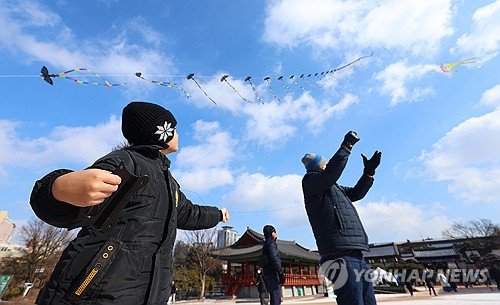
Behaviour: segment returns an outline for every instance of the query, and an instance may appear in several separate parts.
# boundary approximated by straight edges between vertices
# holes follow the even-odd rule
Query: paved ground
[[[437,291],[439,296],[429,296],[427,291],[422,290],[415,293],[414,298],[407,294],[396,294],[386,295],[376,294],[377,304],[398,305],[474,305],[500,305],[500,292],[497,290],[493,291],[485,287],[475,287],[468,289],[460,289],[455,293],[447,293],[443,291]],[[289,298],[284,300],[283,305],[301,304],[308,305],[325,305],[327,304],[336,305],[335,299],[330,298],[318,297]],[[234,304],[243,305],[259,305],[258,300],[254,299],[238,299],[236,300],[207,300],[203,303],[216,303],[213,305],[230,305]],[[200,302],[195,302],[179,301],[177,305],[186,304],[200,304]]]
[[[470,289],[461,289],[456,293],[447,293],[443,291],[438,291],[438,296],[429,296],[427,292],[423,290],[415,293],[415,297],[410,297],[409,294],[376,295],[378,304],[397,305],[500,305],[500,293],[498,290],[492,291],[488,288],[484,287],[475,287]],[[176,302],[177,305],[200,305],[204,304],[223,305],[260,305],[257,299],[216,300],[208,299],[203,302],[183,301]],[[285,299],[283,305],[292,305],[296,304],[313,305],[336,305],[335,299],[330,298],[326,298],[319,296],[312,297],[292,298]],[[34,300],[26,299],[22,300],[7,302],[0,302],[3,305],[34,305]]]

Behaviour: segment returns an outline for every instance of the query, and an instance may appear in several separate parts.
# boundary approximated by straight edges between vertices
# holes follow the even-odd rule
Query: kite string
[[[231,214],[248,214],[267,213],[271,213],[279,211],[303,207],[303,205],[294,205],[296,206],[291,206],[275,209],[268,210],[252,211],[230,211]],[[202,197],[201,198],[200,194],[192,190],[187,189],[183,189],[182,191],[192,193],[196,195],[202,204],[206,204]]]

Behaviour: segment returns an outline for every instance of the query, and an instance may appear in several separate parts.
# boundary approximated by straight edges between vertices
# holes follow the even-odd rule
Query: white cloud
[[[426,74],[434,72],[439,72],[439,66],[426,64],[408,65],[407,61],[400,61],[389,65],[382,71],[375,75],[375,79],[381,81],[382,85],[379,90],[382,94],[391,96],[391,100],[390,105],[393,106],[399,103],[407,101],[408,102],[421,100],[433,94],[434,92],[431,86],[423,87],[416,87],[412,89],[408,89],[409,83],[422,79]]]
[[[280,176],[267,176],[260,173],[244,173],[236,179],[233,190],[223,197],[223,203],[233,210],[241,210],[250,212],[263,211],[269,211],[268,216],[282,223],[291,223],[300,221],[302,223],[307,222],[307,217],[304,206],[301,183],[302,176],[291,174]]]
[[[480,105],[484,105],[498,107],[500,106],[500,84],[499,84],[494,87],[485,91],[479,103]]]
[[[271,2],[267,7],[263,39],[267,42],[273,43],[283,47],[291,47],[306,44],[318,49],[337,49],[366,47],[366,44],[379,48],[393,48],[418,54],[435,50],[443,38],[452,34],[453,30],[451,25],[452,9],[450,0],[424,1],[413,0],[409,1],[362,1],[316,0],[305,1],[297,0],[281,0]]]
[[[452,52],[469,57],[480,56],[483,62],[497,56],[500,49],[500,37],[499,33],[500,25],[500,1],[498,0],[481,8],[480,8],[473,14],[472,18],[473,24],[470,32],[459,37],[454,48],[453,47]]]
[[[7,0],[0,5],[0,46],[20,55],[26,60],[43,62],[51,68],[64,69],[76,67],[89,67],[98,72],[104,71],[109,74],[130,75],[138,71],[145,73],[163,73],[173,69],[171,60],[163,55],[158,46],[159,33],[155,31],[141,18],[134,18],[126,22],[122,27],[105,37],[98,37],[88,40],[80,40],[75,37],[70,29],[64,23],[60,16],[38,2],[25,0],[21,4]],[[127,34],[132,29],[139,34],[138,44],[130,43]],[[145,85],[136,78],[128,78],[120,81]]]
[[[243,80],[228,78],[229,82],[246,98],[254,102],[253,104],[244,101],[228,86],[220,83],[220,76],[225,73],[219,73],[207,80],[203,78],[197,79],[201,86],[218,104],[219,109],[224,109],[235,115],[243,115],[246,119],[246,139],[253,140],[266,147],[272,148],[285,142],[295,135],[298,125],[306,125],[311,133],[317,133],[321,131],[325,122],[335,114],[341,115],[352,105],[358,103],[358,97],[347,92],[337,104],[332,104],[328,101],[319,101],[313,98],[308,92],[304,92],[299,88],[290,84],[296,95],[280,96],[281,102],[276,101],[271,95],[263,83],[256,88],[265,103],[261,104],[255,98],[254,93],[249,85],[245,84]],[[190,101],[198,107],[215,107],[191,80],[182,83],[192,94]],[[272,86],[276,87],[279,82],[275,81]]]
[[[73,162],[82,163],[84,166],[89,165],[97,159],[110,151],[115,146],[124,141],[121,135],[121,127],[120,120],[113,116],[107,122],[94,126],[83,126],[77,127],[59,126],[54,128],[49,135],[42,137],[33,139],[21,137],[17,131],[23,127],[21,123],[4,120],[0,120],[0,150],[2,153],[0,156],[0,173],[6,174],[9,168],[13,166],[17,167],[40,168],[48,165],[59,164],[66,162]]]
[[[371,202],[359,204],[355,204],[360,215],[363,224],[370,240],[385,241],[403,241],[407,239],[417,239],[423,237],[440,237],[442,231],[450,226],[451,220],[445,216],[439,215],[440,205],[432,207],[426,207],[403,201],[398,201],[388,202],[383,201],[379,202]]]
[[[420,160],[424,165],[427,173],[436,181],[449,181],[448,190],[458,197],[468,202],[500,202],[500,136],[500,108],[497,107],[494,111],[478,117],[469,118],[455,127],[433,145],[430,151],[421,153]],[[484,93],[480,103],[498,106],[499,95],[498,85]]]
[[[194,138],[200,143],[197,145],[187,146],[181,149],[176,159],[174,175],[179,181],[182,187],[188,190],[199,192],[206,192],[213,188],[233,183],[233,175],[229,167],[230,163],[236,158],[235,147],[236,141],[232,139],[228,132],[222,131],[218,122],[206,122],[199,120],[192,126],[195,133]]]
[[[233,211],[240,211],[244,213],[268,211],[266,216],[281,224],[308,224],[308,220],[304,205],[301,182],[303,176],[292,174],[277,176],[267,176],[260,173],[244,173],[236,179],[233,190],[223,197],[223,203]],[[445,216],[440,215],[443,206],[438,203],[430,207],[425,207],[402,201],[382,202],[355,203],[363,224],[370,238],[380,241],[402,240],[420,238],[421,234],[425,237],[430,236],[440,236],[442,230],[448,227],[451,221]]]

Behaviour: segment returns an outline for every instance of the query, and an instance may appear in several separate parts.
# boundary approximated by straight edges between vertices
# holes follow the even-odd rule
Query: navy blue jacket
[[[263,268],[263,275],[272,275],[276,276],[282,272],[281,258],[276,242],[271,236],[265,239],[263,247],[263,253],[267,258],[267,264]]]
[[[347,163],[350,154],[345,148],[341,147],[328,162],[324,171],[308,171],[303,178],[302,185],[306,210],[316,241],[319,253],[325,255],[339,250],[350,249],[368,250],[368,239],[356,209],[352,203],[363,198],[373,184],[373,177],[363,174],[354,187],[346,187],[338,185],[337,181],[340,177]]]

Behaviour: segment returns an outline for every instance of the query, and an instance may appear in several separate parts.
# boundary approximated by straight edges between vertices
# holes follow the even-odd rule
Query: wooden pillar
[[[301,279],[303,277],[303,273],[302,264],[300,260],[299,263],[299,272]]]
[[[229,261],[227,261],[227,273],[230,277],[231,275],[231,262]]]
[[[290,274],[294,275],[293,274],[293,265],[291,260],[289,264]]]

